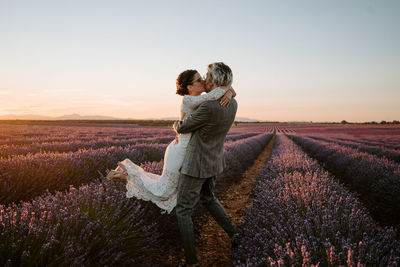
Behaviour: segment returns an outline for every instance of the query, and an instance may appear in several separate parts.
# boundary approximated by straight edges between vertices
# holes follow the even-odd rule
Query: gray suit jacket
[[[224,143],[226,135],[234,121],[237,109],[237,102],[233,98],[228,107],[222,107],[219,100],[211,101],[207,101],[201,104],[193,114],[189,117],[180,123],[176,130],[180,133],[187,133],[192,132],[192,136],[187,148],[187,151],[180,172],[193,177],[208,178],[220,174],[223,170],[225,166],[224,151]]]

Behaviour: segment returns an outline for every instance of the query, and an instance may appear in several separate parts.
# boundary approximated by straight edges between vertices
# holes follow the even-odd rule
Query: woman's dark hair
[[[199,71],[195,70],[186,70],[179,74],[179,75],[176,81],[177,90],[176,93],[182,96],[189,94],[189,92],[187,86],[193,84],[193,81],[194,75]]]

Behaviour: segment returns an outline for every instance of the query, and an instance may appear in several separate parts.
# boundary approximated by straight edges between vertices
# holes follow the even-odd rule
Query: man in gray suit
[[[178,133],[185,133],[192,132],[192,136],[187,149],[186,155],[180,170],[181,174],[178,185],[178,196],[176,210],[177,219],[184,246],[186,262],[187,266],[198,266],[198,261],[195,246],[195,240],[192,219],[193,209],[200,199],[207,209],[216,221],[232,239],[236,230],[227,214],[219,201],[216,197],[213,192],[217,175],[223,172],[225,165],[224,154],[224,143],[226,135],[234,121],[237,109],[237,102],[233,98],[228,106],[224,107],[220,104],[220,100],[203,102],[192,115],[183,121],[178,121],[174,123],[174,130]],[[209,92],[220,86],[230,86],[232,82],[232,72],[230,68],[222,62],[209,64],[207,75],[205,82],[205,91]]]

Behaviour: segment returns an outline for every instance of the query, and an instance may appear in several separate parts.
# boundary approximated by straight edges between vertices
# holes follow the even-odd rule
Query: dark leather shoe
[[[231,243],[231,249],[233,250],[238,248],[239,244],[238,238],[238,234],[235,234],[233,237],[233,239]]]

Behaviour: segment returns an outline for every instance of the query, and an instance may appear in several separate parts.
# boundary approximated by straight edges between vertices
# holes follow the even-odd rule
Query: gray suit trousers
[[[231,238],[236,232],[236,230],[227,214],[219,201],[215,196],[213,192],[215,184],[216,177],[204,178],[198,178],[183,174],[181,174],[178,185],[178,193],[176,211],[177,218],[185,252],[186,264],[193,264],[198,262],[195,246],[195,241],[192,218],[193,209],[200,199],[204,205],[216,221]]]

